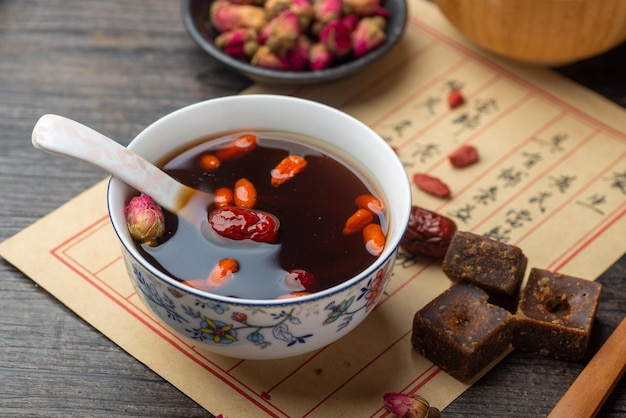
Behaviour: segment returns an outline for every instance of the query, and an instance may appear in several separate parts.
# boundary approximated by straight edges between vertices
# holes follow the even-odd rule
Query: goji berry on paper
[[[429,175],[424,173],[418,173],[413,175],[413,180],[414,184],[420,189],[430,194],[440,197],[449,197],[451,193],[449,187],[443,181],[438,178]]]

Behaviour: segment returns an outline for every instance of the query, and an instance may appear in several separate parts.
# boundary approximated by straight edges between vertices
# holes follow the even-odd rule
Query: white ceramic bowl
[[[157,318],[182,337],[197,346],[225,356],[248,359],[271,359],[295,356],[321,348],[347,334],[364,320],[381,298],[393,267],[399,243],[407,225],[411,204],[410,186],[403,166],[389,145],[371,129],[351,116],[325,105],[293,97],[269,95],[239,95],[200,102],[178,110],[151,124],[130,143],[129,148],[154,163],[207,135],[239,130],[277,130],[306,136],[315,140],[322,149],[332,147],[349,156],[361,167],[360,171],[380,192],[388,209],[389,226],[384,251],[371,266],[361,273],[330,289],[297,298],[270,300],[239,299],[207,293],[185,285],[161,272],[146,261],[137,249],[127,230],[123,208],[135,191],[117,179],[111,179],[108,190],[108,207],[112,223],[122,245],[123,257],[131,280],[141,299]]]

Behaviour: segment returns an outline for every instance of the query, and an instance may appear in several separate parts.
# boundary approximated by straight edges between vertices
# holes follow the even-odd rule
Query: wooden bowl
[[[548,65],[564,64],[597,55],[610,49],[626,40],[626,1],[621,0],[462,0],[436,0],[437,5],[450,22],[471,40],[483,48],[504,57],[527,62]]]

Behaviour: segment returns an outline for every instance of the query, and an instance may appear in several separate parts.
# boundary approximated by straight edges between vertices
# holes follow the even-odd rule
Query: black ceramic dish
[[[182,5],[183,22],[191,38],[205,51],[215,59],[232,69],[246,76],[256,82],[272,84],[312,84],[336,80],[355,73],[362,70],[386,54],[400,39],[406,26],[408,13],[406,0],[383,0],[382,5],[389,11],[390,15],[387,21],[387,38],[383,45],[357,59],[319,71],[303,71],[299,72],[274,70],[257,67],[227,55],[213,44],[213,40],[218,33],[211,26],[208,19],[211,0],[183,0]]]

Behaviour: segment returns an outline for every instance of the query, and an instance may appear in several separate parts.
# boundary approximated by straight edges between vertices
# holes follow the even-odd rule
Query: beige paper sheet
[[[454,197],[444,201],[414,189],[414,203],[453,218],[461,229],[487,235],[521,247],[529,259],[529,265],[594,279],[620,257],[626,249],[626,112],[590,92],[550,72],[504,62],[480,52],[457,35],[431,3],[411,0],[408,31],[398,47],[369,71],[336,83],[316,87],[280,88],[254,87],[244,93],[283,93],[312,99],[338,107],[367,123],[396,148],[409,176],[424,171],[448,181]],[[339,342],[310,355],[275,361],[244,361],[212,355],[185,343],[161,326],[145,310],[127,279],[118,245],[106,214],[105,180],[0,245],[0,254],[109,338],[213,413],[230,417],[275,416],[280,417],[385,416],[381,395],[387,391],[420,393],[435,406],[443,409],[467,388],[414,352],[409,345],[413,313],[450,285],[437,262],[400,256],[385,298],[364,323]],[[452,169],[445,156],[461,144],[473,144],[481,151],[480,163],[463,169]],[[450,111],[444,97],[452,84],[461,88],[467,99],[466,104]]]

